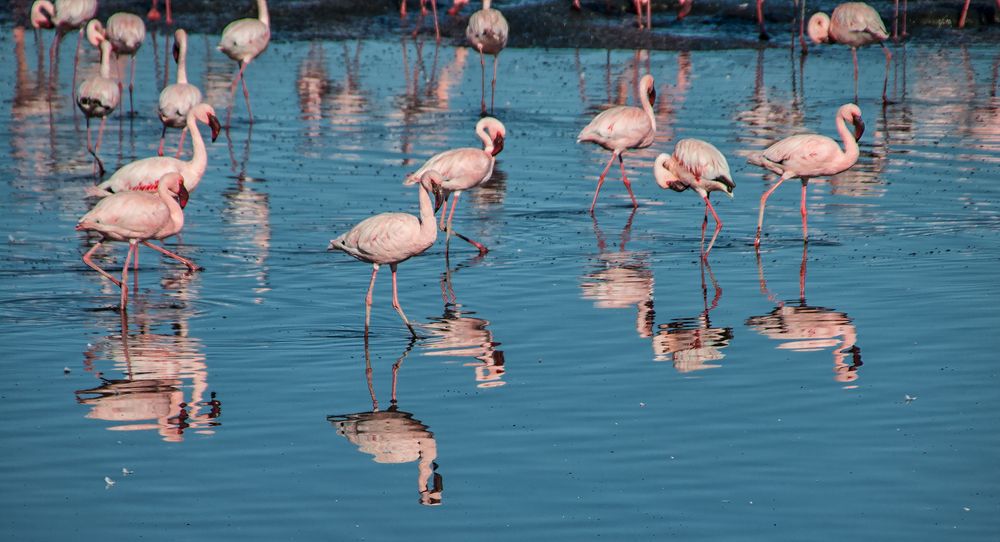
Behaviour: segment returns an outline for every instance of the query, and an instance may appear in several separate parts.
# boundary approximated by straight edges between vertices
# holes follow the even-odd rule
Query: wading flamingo
[[[958,28],[963,29],[964,28],[971,0],[965,0],[960,16],[958,23]],[[1000,12],[1000,0],[995,0],[997,12]],[[904,36],[905,34],[905,3],[904,1]]]
[[[158,105],[158,115],[163,125],[159,147],[157,155],[162,156],[166,131],[168,127],[182,129],[176,157],[179,157],[183,147],[188,112],[196,105],[202,102],[202,93],[198,87],[188,82],[186,68],[187,42],[187,33],[182,29],[177,29],[174,34],[173,56],[177,65],[176,83],[167,86],[160,93]]]
[[[88,187],[86,195],[101,197],[124,191],[152,191],[157,189],[158,182],[166,173],[175,172],[183,175],[188,192],[193,192],[202,178],[207,167],[207,151],[197,125],[198,121],[211,127],[212,142],[216,139],[221,128],[211,104],[201,103],[192,108],[188,113],[186,120],[186,128],[191,132],[193,149],[191,161],[184,161],[171,157],[149,157],[132,162],[120,168],[107,180],[94,187]]]
[[[145,24],[139,16],[129,13],[120,12],[114,14],[108,19],[106,27],[97,19],[90,20],[86,26],[86,35],[89,42],[95,47],[99,47],[100,43],[106,40],[110,42],[117,59],[123,56],[130,56],[130,81],[129,85],[130,105],[130,114],[134,114],[133,90],[134,86],[136,55],[144,40],[146,32]],[[123,74],[120,74],[118,87],[122,87]]]
[[[500,11],[491,8],[491,0],[483,0],[483,9],[472,14],[469,19],[466,31],[466,36],[472,47],[480,52],[482,74],[481,81],[481,110],[485,115],[485,65],[484,54],[494,55],[493,70],[493,76],[491,86],[491,101],[490,114],[493,114],[498,60],[498,56],[507,44],[509,29],[508,23]]]
[[[239,69],[231,84],[230,92],[231,98],[235,95],[237,84],[242,81],[242,85],[249,116],[249,122],[253,124],[253,118],[248,90],[244,76],[244,70],[248,64],[268,47],[270,37],[269,14],[266,0],[257,0],[258,18],[244,18],[232,22],[224,28],[218,49],[235,61],[239,62]]]
[[[477,242],[453,231],[452,222],[459,197],[463,191],[477,187],[489,180],[493,173],[496,157],[503,149],[506,133],[504,125],[497,119],[490,117],[485,117],[476,124],[476,133],[483,143],[483,149],[471,148],[454,149],[437,154],[424,163],[417,171],[407,176],[404,184],[410,185],[420,182],[427,171],[433,171],[440,175],[443,180],[441,186],[445,202],[454,194],[450,211],[445,222],[445,212],[441,216],[440,228],[446,231],[446,252],[451,235],[455,235],[476,247],[481,255],[488,252],[488,248]]]
[[[434,21],[436,41],[440,42],[440,34],[436,6],[436,0],[430,0]],[[421,16],[419,20],[419,26],[414,28],[413,35],[415,37],[422,26],[423,18],[427,14],[426,5],[427,0],[420,0]],[[401,0],[400,13],[401,17],[405,18],[407,14],[406,9],[406,0]]]
[[[636,11],[638,22],[638,28],[641,30],[645,28],[652,29],[651,18],[651,0],[633,0],[634,6]],[[643,6],[645,6],[646,23],[644,27],[643,18]]]
[[[602,185],[615,157],[619,160],[623,182],[631,198],[633,207],[637,207],[637,202],[631,188],[631,182],[626,176],[622,155],[626,150],[650,147],[653,142],[656,129],[656,124],[653,108],[656,94],[653,75],[646,74],[639,82],[639,97],[642,107],[628,106],[616,106],[601,112],[579,133],[577,142],[593,142],[612,152],[612,156],[600,176],[590,210],[592,214]]]
[[[405,213],[382,213],[363,220],[346,233],[330,241],[328,250],[340,250],[359,260],[374,265],[365,301],[365,339],[368,337],[374,283],[380,265],[389,264],[392,274],[392,304],[413,336],[417,337],[415,330],[406,317],[398,301],[396,274],[398,264],[427,250],[436,240],[438,231],[434,214],[440,207],[443,201],[440,190],[442,178],[437,172],[429,171],[423,174],[418,186],[420,217]],[[435,202],[432,206],[429,193],[434,193]]]
[[[859,156],[858,141],[862,135],[865,127],[861,116],[861,112],[857,105],[850,103],[843,105],[838,109],[835,120],[838,132],[844,145],[844,150],[830,137],[814,134],[800,134],[783,139],[772,145],[762,152],[751,154],[748,158],[749,163],[762,167],[780,176],[778,182],[761,197],[758,225],[754,243],[759,248],[764,211],[767,199],[784,181],[793,178],[800,178],[802,183],[800,212],[802,217],[803,239],[808,241],[806,195],[809,178],[834,175],[850,168],[856,163]],[[855,129],[853,135],[846,126],[846,122],[851,122]]]
[[[707,249],[703,249],[703,258],[708,256],[721,229],[722,225],[709,199],[711,191],[720,191],[732,198],[735,187],[726,158],[715,146],[702,140],[694,139],[681,139],[676,145],[672,155],[661,154],[656,158],[654,166],[654,177],[657,184],[662,188],[681,192],[689,188],[693,189],[705,202],[705,214],[702,226],[701,239],[703,248],[705,232],[710,211],[716,223],[715,231]]]
[[[768,40],[771,38],[766,31],[765,26],[763,12],[763,6],[764,0],[756,0],[756,17],[759,29],[759,40]],[[683,20],[689,14],[693,6],[693,0],[679,0],[677,20]],[[634,0],[638,9],[639,0]],[[647,23],[649,16],[647,11]],[[640,18],[640,29],[642,27]]]
[[[875,43],[881,44],[886,60],[886,70],[882,96],[883,102],[888,102],[886,94],[889,70],[892,55],[884,42],[889,36],[882,20],[877,11],[868,4],[861,2],[848,2],[837,6],[830,16],[820,12],[813,14],[808,21],[808,34],[813,43],[840,43],[851,48],[854,65],[854,93],[856,102],[858,95],[858,71],[857,48]]]
[[[100,74],[84,79],[77,92],[77,105],[86,117],[87,131],[87,150],[95,158],[95,168],[102,176],[105,170],[102,162],[97,154],[100,148],[107,116],[111,114],[119,104],[121,90],[117,82],[111,78],[110,67],[112,45],[106,41],[100,44],[101,55]],[[95,117],[101,119],[96,147],[91,148],[90,120]]]
[[[152,0],[151,8],[147,13],[147,19],[151,22],[159,22],[161,15],[157,7],[158,5],[158,0]],[[166,22],[167,25],[172,25],[173,23],[171,7],[171,0],[165,0]]]
[[[74,66],[72,86],[75,92],[76,84],[76,74],[83,36],[83,26],[97,14],[97,0],[56,0],[55,4],[47,0],[37,0],[31,5],[30,18],[33,28],[54,28],[56,33],[50,48],[50,74],[54,74],[58,50],[62,37],[71,31],[79,29],[76,51],[74,57]]]
[[[162,177],[156,194],[140,192],[126,192],[110,196],[99,201],[94,208],[80,219],[75,229],[79,231],[94,231],[102,234],[102,239],[87,251],[82,259],[89,266],[121,288],[120,308],[123,312],[127,309],[128,291],[127,278],[129,265],[133,258],[138,268],[138,242],[183,263],[192,271],[200,269],[195,263],[161,247],[151,244],[149,240],[161,240],[179,233],[184,223],[183,207],[187,204],[188,195],[183,178],[178,173],[168,173]],[[106,241],[128,241],[129,249],[122,269],[121,280],[116,279],[93,262],[91,256]],[[175,201],[175,194],[180,201]]]

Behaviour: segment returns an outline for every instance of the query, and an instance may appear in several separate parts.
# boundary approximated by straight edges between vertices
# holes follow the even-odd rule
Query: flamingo
[[[247,65],[267,48],[270,40],[270,30],[268,9],[266,0],[257,0],[258,19],[246,18],[233,21],[224,28],[218,49],[235,61],[239,62],[239,69],[231,84],[230,92],[231,98],[234,96],[237,84],[242,81],[243,91],[248,109],[249,122],[253,124],[253,119],[248,90],[244,76],[244,71]]]
[[[481,112],[485,115],[485,65],[484,54],[490,54],[494,56],[493,69],[493,77],[491,85],[491,115],[493,111],[494,104],[498,56],[507,43],[509,31],[508,23],[500,11],[491,8],[491,0],[483,0],[483,9],[473,13],[469,19],[465,34],[472,47],[480,52],[482,74],[481,83]]]
[[[415,339],[417,335],[398,302],[396,273],[398,264],[427,250],[437,239],[437,228],[434,215],[442,203],[441,191],[442,177],[438,172],[428,171],[422,175],[418,187],[420,217],[404,213],[382,213],[363,220],[346,233],[330,241],[328,250],[340,250],[359,260],[374,265],[365,301],[365,339],[368,335],[374,283],[380,265],[389,264],[392,274],[393,306]],[[429,195],[432,191],[436,197],[432,207]]]
[[[120,103],[120,89],[117,82],[110,78],[110,59],[112,47],[110,42],[106,41],[100,44],[101,55],[100,74],[84,79],[77,92],[77,105],[86,117],[87,129],[87,149],[94,158],[96,167],[101,175],[105,174],[103,164],[97,154],[99,150],[107,117]],[[90,125],[91,117],[99,117],[101,121],[96,148],[91,148]]]
[[[190,161],[184,161],[171,157],[149,157],[132,162],[120,168],[107,180],[94,187],[88,187],[87,194],[91,196],[104,197],[110,194],[125,191],[151,191],[157,189],[158,182],[166,173],[175,172],[184,176],[188,192],[193,192],[203,176],[207,166],[207,152],[197,125],[198,122],[208,124],[211,129],[212,142],[216,139],[221,128],[212,106],[206,103],[201,103],[190,109],[186,118],[186,128],[192,133],[193,154]]]
[[[965,0],[958,23],[958,28],[963,29],[966,21],[967,15],[971,0]],[[1000,0],[996,0],[996,5],[997,11],[1000,12]],[[904,36],[905,34],[905,2],[904,4]]]
[[[622,179],[631,198],[633,207],[638,207],[637,202],[631,188],[631,182],[626,176],[622,155],[626,150],[650,147],[653,142],[656,129],[656,124],[653,108],[656,94],[653,76],[648,74],[643,76],[639,83],[639,97],[642,107],[628,106],[617,106],[606,110],[599,114],[579,133],[577,142],[592,142],[612,151],[612,156],[600,176],[590,210],[593,214],[599,192],[613,161],[618,158],[622,173]]]
[[[449,16],[456,16],[459,12],[465,5],[469,3],[469,0],[454,0],[452,7],[448,11]]]
[[[651,0],[633,0],[638,20],[638,27],[641,31],[644,27],[642,13],[642,6],[645,5],[646,17],[646,21],[645,28],[652,29],[651,18]],[[575,3],[574,7],[579,8]]]
[[[195,263],[163,248],[148,242],[153,239],[161,240],[179,233],[184,223],[183,208],[187,205],[188,195],[183,178],[179,173],[172,172],[163,175],[156,194],[137,192],[123,192],[100,200],[93,209],[81,217],[75,229],[79,231],[94,231],[102,234],[102,239],[87,251],[82,259],[89,266],[121,288],[120,310],[124,312],[127,308],[128,292],[127,278],[129,265],[133,256],[138,266],[138,242],[183,263],[192,271],[200,269]],[[105,241],[128,241],[129,249],[122,271],[121,280],[116,279],[91,260],[92,255]],[[175,195],[179,198],[179,202],[174,199]]]
[[[174,34],[173,56],[177,65],[177,72],[176,83],[167,86],[160,93],[158,105],[158,114],[163,126],[158,153],[159,157],[163,155],[165,135],[168,127],[182,129],[180,140],[178,146],[177,157],[181,153],[186,132],[186,121],[188,112],[196,105],[202,102],[202,93],[198,87],[188,82],[186,70],[187,34],[183,29],[177,29]]]
[[[146,33],[145,22],[135,14],[121,12],[113,14],[108,20],[105,28],[98,19],[90,20],[86,26],[87,39],[93,46],[98,47],[100,43],[106,40],[110,42],[117,57],[130,56],[131,72],[129,87],[130,103],[130,113],[134,114],[133,90],[134,86],[136,53],[143,43]],[[123,86],[119,81],[119,87]]]
[[[838,5],[829,16],[821,12],[813,14],[808,21],[808,34],[813,43],[841,43],[851,48],[854,66],[855,101],[858,94],[858,71],[857,48],[863,46],[877,43],[881,45],[886,58],[886,71],[882,96],[883,102],[887,102],[886,94],[890,62],[892,55],[884,42],[889,36],[881,18],[876,10],[864,2],[849,2]]]
[[[763,4],[764,0],[756,0],[756,17],[759,29],[759,39],[763,41],[769,40],[771,38],[766,31],[765,26],[763,12]],[[693,7],[693,0],[679,0],[677,20],[682,20],[688,15]],[[639,0],[634,0],[638,9]],[[647,23],[649,16],[647,11]],[[642,27],[640,18],[640,29]],[[645,3],[649,0],[643,0]]]
[[[859,107],[852,103],[842,105],[838,110],[835,119],[837,130],[844,145],[844,150],[830,137],[814,134],[803,134],[790,136],[775,143],[762,152],[751,154],[748,158],[749,163],[762,167],[780,176],[778,182],[761,197],[758,225],[754,243],[759,248],[765,206],[768,198],[784,181],[793,178],[800,178],[802,183],[800,212],[802,217],[803,239],[808,240],[806,196],[808,180],[813,177],[834,175],[850,168],[856,163],[859,156],[859,149],[857,143],[864,131],[864,125]],[[846,122],[851,122],[855,129],[853,134],[846,128]]]
[[[160,13],[157,7],[158,5],[158,0],[152,0],[151,8],[147,13],[146,17],[151,22],[158,22],[161,17]],[[166,22],[167,25],[172,25],[173,23],[171,8],[171,0],[165,0]]]
[[[97,14],[97,0],[56,0],[55,4],[47,0],[37,0],[31,5],[30,18],[33,28],[54,28],[56,33],[50,48],[50,72],[54,73],[57,53],[63,35],[73,30],[79,30],[76,52],[74,58],[74,67],[72,83],[72,87],[75,91],[76,83],[76,74],[83,36],[83,26]]]
[[[436,8],[436,0],[430,0],[434,19],[436,41],[440,42],[441,39]],[[422,27],[423,16],[426,15],[426,7],[425,7],[427,0],[420,0],[421,15],[420,24]],[[400,13],[401,17],[406,17],[406,0],[401,0]],[[416,36],[420,28],[421,27],[416,27],[413,32],[414,37]]]
[[[445,213],[442,213],[440,228],[446,231],[446,249],[453,233],[452,220],[458,200],[463,191],[478,187],[491,178],[494,169],[496,156],[503,150],[506,132],[504,125],[497,118],[485,117],[476,124],[476,133],[483,143],[483,149],[471,148],[462,148],[446,151],[433,156],[416,171],[407,176],[404,184],[414,184],[421,181],[426,172],[433,171],[439,174],[444,179],[441,186],[445,201],[454,193],[454,197],[445,228]],[[481,255],[488,253],[488,248],[481,244],[456,232],[455,235],[475,246]]]
[[[732,198],[735,185],[726,158],[716,147],[709,143],[698,139],[681,139],[676,145],[672,155],[661,154],[656,158],[654,166],[654,177],[657,184],[662,188],[681,192],[690,188],[701,196],[706,206],[705,215],[702,227],[702,246],[704,246],[704,236],[710,211],[716,223],[716,228],[707,250],[703,250],[703,258],[708,256],[721,229],[722,225],[709,199],[710,193],[714,191],[720,191]]]

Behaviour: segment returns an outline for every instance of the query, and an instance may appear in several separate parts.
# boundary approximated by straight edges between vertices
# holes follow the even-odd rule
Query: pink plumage
[[[887,85],[889,69],[892,54],[883,42],[890,36],[876,9],[863,2],[848,2],[837,6],[830,16],[819,12],[810,17],[808,24],[808,34],[813,43],[840,43],[851,48],[854,66],[855,102],[858,96],[858,71],[857,48],[876,43],[882,47],[886,60],[886,71],[882,94],[883,102],[887,101]]]
[[[230,23],[224,28],[218,49],[235,61],[239,63],[239,69],[231,84],[230,93],[234,95],[237,84],[242,81],[243,90],[248,111],[249,121],[253,122],[252,110],[250,106],[249,92],[244,77],[244,71],[249,63],[263,52],[268,47],[270,36],[269,14],[266,0],[257,0],[258,18],[246,18],[237,20]]]

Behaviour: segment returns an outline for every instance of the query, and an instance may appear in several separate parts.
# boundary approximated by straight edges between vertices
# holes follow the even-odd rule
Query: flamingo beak
[[[212,114],[208,114],[208,122],[211,129],[211,136],[212,142],[215,142],[221,130],[221,126],[216,116]]]
[[[189,199],[189,193],[184,184],[182,179],[179,184],[178,196],[179,200],[179,204],[182,209],[186,207]]]
[[[179,63],[180,52],[180,48],[179,44],[175,41],[173,45],[172,52],[175,63]]]
[[[647,94],[651,106],[655,104],[656,96],[656,89],[651,86],[648,91]]]
[[[440,186],[435,185],[434,190],[434,200],[435,198],[434,207],[435,214],[441,207],[445,201]]]
[[[859,116],[854,118],[855,133],[854,134],[856,141],[860,140],[865,130],[865,125],[861,117]]]
[[[679,9],[677,16],[677,20],[683,20],[691,11],[693,6],[692,2],[688,1],[682,4]]]
[[[498,132],[494,138],[493,143],[494,149],[493,147],[492,156],[496,156],[503,150],[504,146],[504,135]]]

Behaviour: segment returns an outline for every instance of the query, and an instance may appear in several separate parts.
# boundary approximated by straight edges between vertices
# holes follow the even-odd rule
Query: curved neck
[[[649,117],[654,133],[656,129],[656,125],[655,114],[652,105],[649,100],[649,96],[646,89],[640,89],[640,100],[644,111]]]
[[[193,150],[192,158],[188,163],[195,171],[193,177],[188,181],[187,190],[193,191],[197,185],[207,166],[207,154],[206,147],[198,127],[198,122],[194,114],[189,114],[187,118],[187,128],[191,134]],[[187,174],[184,178],[187,179]]]
[[[184,224],[184,214],[182,209],[168,188],[166,183],[160,183],[157,191],[160,198],[168,208],[170,216],[171,230],[176,233],[182,229]]]
[[[258,19],[264,24],[269,27],[269,15],[266,0],[257,0],[258,12]]]
[[[848,167],[856,162],[859,156],[859,148],[853,134],[849,130],[846,125],[846,121],[842,115],[838,114],[836,121],[837,130],[844,144],[844,154],[840,160]]]
[[[483,0],[483,10],[487,10],[491,9],[491,0]]]
[[[429,195],[422,181],[418,185],[418,192],[420,219],[420,237],[425,240],[431,243],[436,240],[438,229],[435,218],[434,209]]]
[[[101,46],[101,59],[100,72],[100,76],[107,79],[111,77],[111,47],[105,46]]]
[[[476,133],[483,143],[484,151],[492,156],[492,152],[494,149],[494,145],[493,141],[489,136],[489,134],[486,129],[486,124],[477,126]]]
[[[177,68],[177,84],[187,84],[188,82],[186,71],[186,64],[187,42],[186,38],[179,41],[179,52]]]

